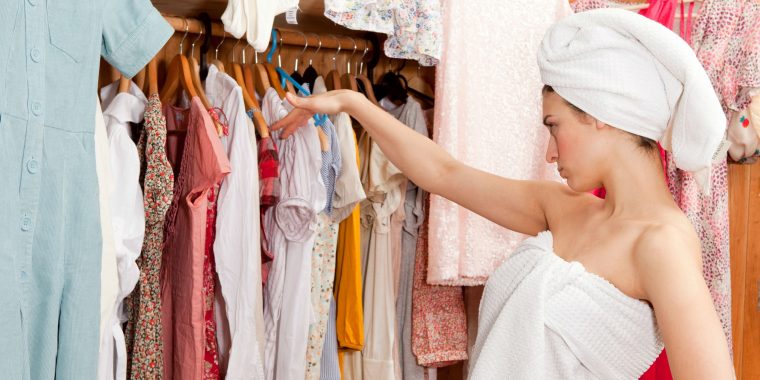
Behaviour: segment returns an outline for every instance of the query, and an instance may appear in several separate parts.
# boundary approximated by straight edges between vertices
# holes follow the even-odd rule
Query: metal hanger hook
[[[195,56],[194,55],[194,50],[196,42],[202,37],[204,33],[204,28],[202,24],[198,37],[191,43],[191,57]]]
[[[186,38],[189,31],[189,23],[187,19],[188,18],[183,18],[185,26],[184,30],[184,34],[180,42],[179,47],[179,54],[183,54],[183,45],[185,38]]]
[[[235,44],[233,45],[231,53],[232,59],[232,63],[235,63],[235,50],[236,46],[240,43],[240,39],[237,39]]]
[[[353,50],[347,62],[347,73],[350,74],[351,72],[351,64],[353,57],[356,52],[357,48],[356,40],[353,38],[349,36],[348,38],[353,42]]]
[[[227,32],[223,33],[223,37],[220,43],[216,46],[215,51],[215,59],[219,60],[218,59],[218,53],[220,48],[223,44],[226,38],[226,33]]]
[[[337,70],[337,58],[340,53],[341,49],[341,46],[340,41],[335,35],[331,34],[329,34],[336,42],[338,46],[335,55],[332,57],[334,69]]]
[[[312,62],[314,57],[320,50],[322,46],[322,43],[321,38],[318,33],[313,33],[313,35],[317,38],[318,42],[318,46],[316,51],[310,56],[309,61],[309,66],[312,66]]]
[[[283,36],[279,28],[275,28],[278,36],[278,41],[279,45],[277,51],[278,67],[282,67],[281,52],[283,45]]]
[[[308,39],[305,33],[298,31],[296,32],[300,34],[303,36],[304,40],[304,47],[300,54],[296,57],[294,67],[294,72],[298,72],[299,61],[308,48],[309,47],[308,40]]]
[[[363,53],[360,59],[359,63],[357,63],[359,69],[357,69],[358,76],[363,74],[364,58],[369,50],[368,43],[366,40],[365,43]]]

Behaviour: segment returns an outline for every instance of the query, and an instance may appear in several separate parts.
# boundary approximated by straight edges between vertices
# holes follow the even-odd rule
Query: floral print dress
[[[146,227],[142,253],[136,261],[141,273],[135,291],[124,301],[129,318],[125,332],[130,359],[128,363],[128,375],[130,379],[161,379],[163,374],[163,353],[161,319],[161,303],[159,278],[164,237],[164,219],[173,197],[174,175],[165,150],[167,132],[165,118],[162,113],[160,100],[158,94],[152,94],[149,99],[145,114],[144,128],[137,146],[141,162],[141,182],[143,183]]]

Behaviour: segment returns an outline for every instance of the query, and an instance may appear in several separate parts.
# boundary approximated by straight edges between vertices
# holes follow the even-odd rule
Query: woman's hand
[[[286,94],[286,98],[290,104],[296,108],[287,115],[287,116],[270,126],[270,130],[283,130],[281,136],[282,140],[292,135],[299,128],[307,124],[308,119],[315,114],[335,114],[346,111],[355,97],[357,93],[350,90],[337,90],[328,92],[323,94],[306,97],[299,97],[289,93]]]

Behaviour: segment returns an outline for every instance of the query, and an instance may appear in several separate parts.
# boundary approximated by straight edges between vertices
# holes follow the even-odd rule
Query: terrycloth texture
[[[526,239],[513,255],[488,279],[480,306],[478,339],[473,349],[469,373],[471,379],[502,379],[506,374],[515,379],[635,379],[645,372],[664,348],[656,325],[653,309],[646,303],[625,295],[606,280],[588,271],[579,262],[568,262],[553,253],[553,238],[551,232],[545,231],[534,237]]]
[[[543,82],[553,87],[558,94],[594,117],[619,129],[661,142],[665,149],[672,152],[678,168],[695,173],[703,192],[709,192],[709,170],[713,159],[724,141],[726,119],[715,92],[705,71],[688,44],[671,31],[656,22],[624,10],[616,9],[597,9],[569,16],[553,26],[545,36],[538,54],[538,60]],[[633,109],[644,109],[648,112],[629,112]]]

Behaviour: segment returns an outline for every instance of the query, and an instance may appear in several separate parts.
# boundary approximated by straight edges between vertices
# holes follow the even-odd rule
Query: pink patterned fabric
[[[669,153],[667,170],[670,190],[675,200],[695,227],[702,245],[703,273],[728,340],[729,349],[732,349],[731,324],[731,290],[729,244],[728,187],[728,165],[725,160],[713,166],[711,180],[711,196],[706,196],[701,193],[693,176],[676,168]]]
[[[609,8],[610,4],[608,0],[577,0],[571,4],[572,8],[575,13],[579,13],[585,11],[601,8]]]
[[[427,367],[441,367],[452,364],[457,361],[467,360],[467,324],[463,289],[458,287],[431,285],[426,283],[428,259],[428,216],[419,231],[413,279],[412,300],[412,351],[416,357],[419,365]],[[428,197],[425,209],[429,210],[430,201]]]
[[[168,141],[169,148],[174,149],[172,157],[179,160],[179,173],[175,178],[174,197],[167,213],[165,226],[166,236],[160,274],[164,355],[164,379],[200,380],[204,373],[205,322],[203,289],[204,281],[204,262],[206,246],[208,195],[212,188],[230,172],[231,168],[212,120],[198,98],[194,97],[188,110],[167,105],[163,108],[169,133],[184,135],[181,145],[172,139]]]
[[[731,110],[738,111],[742,110],[750,103],[753,89],[760,90],[760,21],[760,3],[755,0],[705,0],[702,5],[693,30],[692,45],[706,70],[717,92],[725,111]]]

